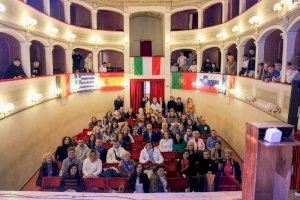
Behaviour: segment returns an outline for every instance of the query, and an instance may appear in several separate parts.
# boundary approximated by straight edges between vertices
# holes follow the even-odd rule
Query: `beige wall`
[[[182,90],[175,90],[171,90],[171,95],[175,97],[182,97],[185,103],[188,97],[193,99],[195,106],[195,112],[197,116],[202,115],[206,117],[206,121],[212,128],[217,129],[219,133],[233,148],[243,159],[244,155],[245,131],[245,123],[248,121],[279,121],[277,119],[264,112],[257,109],[252,106],[237,99],[226,97],[222,94],[198,93],[192,91]]]
[[[0,120],[0,134],[1,138],[0,143],[0,190],[19,190],[23,185],[33,174],[39,168],[41,155],[46,152],[54,152],[56,148],[61,142],[61,138],[66,135],[73,136],[78,133],[84,128],[87,127],[91,116],[97,116],[113,108],[113,99],[119,94],[123,96],[123,91],[118,92],[99,92],[79,94],[74,94],[61,100],[61,99],[52,100],[31,108],[2,120]]]

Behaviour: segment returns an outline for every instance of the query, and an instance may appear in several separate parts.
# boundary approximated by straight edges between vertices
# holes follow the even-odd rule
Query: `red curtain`
[[[150,41],[140,41],[140,56],[152,56],[152,42]]]
[[[157,97],[157,100],[160,96],[161,97],[164,99],[164,85],[165,81],[160,79],[158,80],[151,80],[150,83],[150,98],[152,102],[153,97]]]
[[[131,80],[130,83],[130,104],[133,109],[134,112],[137,113],[139,108],[140,108],[140,104],[144,95],[144,81],[142,80]]]

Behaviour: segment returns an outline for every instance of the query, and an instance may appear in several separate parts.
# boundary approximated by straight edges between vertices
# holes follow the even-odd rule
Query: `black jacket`
[[[6,70],[3,78],[6,79],[13,79],[15,77],[21,76],[22,78],[26,78],[26,75],[24,71],[23,70],[22,65],[21,65],[18,67],[13,64],[11,64]]]
[[[68,145],[64,145],[57,147],[57,149],[55,154],[55,158],[58,162],[62,162],[64,159],[68,157],[67,152],[68,147],[71,147]]]
[[[39,175],[36,181],[36,186],[41,186],[42,184],[42,179],[43,177],[47,177],[48,175],[48,170],[47,163],[43,163],[39,171]],[[58,176],[59,174],[59,168],[57,162],[52,162],[52,176]]]
[[[200,166],[198,170],[199,170],[199,174],[203,175],[208,173],[210,170],[214,175],[216,171],[216,164],[214,160],[213,162],[213,160],[209,158],[210,159],[203,159],[205,158],[201,159],[200,164]]]
[[[168,101],[167,106],[168,112],[172,107],[175,111],[176,106],[176,102],[174,101]]]
[[[178,103],[176,103],[176,106],[175,111],[177,112],[181,112],[182,113],[184,109],[184,106],[182,102]]]
[[[40,70],[41,69],[37,68],[32,67],[31,70],[31,76],[40,76]]]
[[[144,193],[149,193],[149,189],[150,181],[147,175],[143,171],[140,176],[140,183],[144,183],[143,184]],[[137,175],[138,174],[134,173],[129,177],[129,186],[130,192],[134,192],[135,191],[135,187],[136,183]]]
[[[115,99],[117,100],[114,100],[114,106],[115,110],[119,110],[120,108],[121,106],[122,108],[124,103],[123,100],[119,99]]]

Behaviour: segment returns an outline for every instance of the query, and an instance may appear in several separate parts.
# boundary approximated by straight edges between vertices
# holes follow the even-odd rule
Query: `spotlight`
[[[219,39],[220,39],[224,40],[226,37],[225,33],[223,32],[220,33],[215,36]]]
[[[199,43],[203,43],[205,40],[204,36],[200,36],[202,35],[198,36],[198,41]]]
[[[7,113],[11,112],[14,108],[14,104],[10,102],[5,104],[1,103],[0,104],[0,113],[4,114],[5,115]]]

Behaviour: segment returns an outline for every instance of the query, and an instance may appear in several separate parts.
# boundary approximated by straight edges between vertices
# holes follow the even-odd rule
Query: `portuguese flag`
[[[197,78],[197,73],[172,73],[172,88],[175,89],[193,90],[195,90],[195,86],[193,86],[192,82],[196,82]]]
[[[162,57],[134,57],[134,75],[138,76],[145,75],[158,75],[160,74],[161,58]]]

